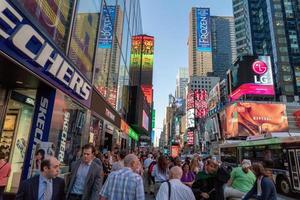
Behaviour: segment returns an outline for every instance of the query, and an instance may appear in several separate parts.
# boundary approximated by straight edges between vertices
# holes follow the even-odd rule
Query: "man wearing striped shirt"
[[[145,198],[144,193],[144,189],[142,177],[136,173],[140,166],[140,162],[137,156],[133,154],[130,154],[125,157],[124,162],[124,168],[117,171],[112,172],[108,177],[100,193],[101,196],[101,200],[144,200]]]

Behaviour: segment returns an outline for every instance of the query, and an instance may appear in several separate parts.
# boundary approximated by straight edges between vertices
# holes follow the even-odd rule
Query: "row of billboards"
[[[211,117],[207,119],[207,124],[211,123],[214,125],[207,126],[206,131],[210,134],[218,134],[218,137],[222,137],[227,139],[234,138],[242,138],[250,136],[255,136],[267,133],[300,132],[300,106],[291,106],[280,103],[251,102],[237,102],[228,106],[216,116],[216,115]]]

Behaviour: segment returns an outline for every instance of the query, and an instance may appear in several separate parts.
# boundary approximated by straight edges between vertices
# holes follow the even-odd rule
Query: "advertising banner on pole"
[[[101,18],[100,29],[100,34],[99,39],[98,48],[106,49],[110,49],[112,48],[113,34],[114,30],[114,26],[116,11],[115,6],[103,6],[103,13]]]

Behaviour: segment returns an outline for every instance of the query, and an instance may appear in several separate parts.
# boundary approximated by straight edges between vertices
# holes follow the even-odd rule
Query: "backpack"
[[[149,166],[148,171],[148,175],[151,176],[153,170],[156,163],[156,161],[152,161],[150,165]]]

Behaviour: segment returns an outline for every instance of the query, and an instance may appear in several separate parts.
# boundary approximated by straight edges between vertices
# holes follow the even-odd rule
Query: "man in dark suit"
[[[67,200],[99,200],[100,197],[99,194],[102,184],[101,174],[103,170],[102,163],[95,159],[95,147],[91,144],[86,144],[83,148],[83,154],[81,159],[77,161],[72,165],[70,183],[67,192]]]
[[[64,179],[57,177],[59,173],[59,169],[60,163],[55,157],[52,156],[45,159],[41,162],[41,174],[33,177],[25,181],[20,185],[19,190],[16,196],[16,200],[65,200],[65,195],[64,191],[65,185]]]

